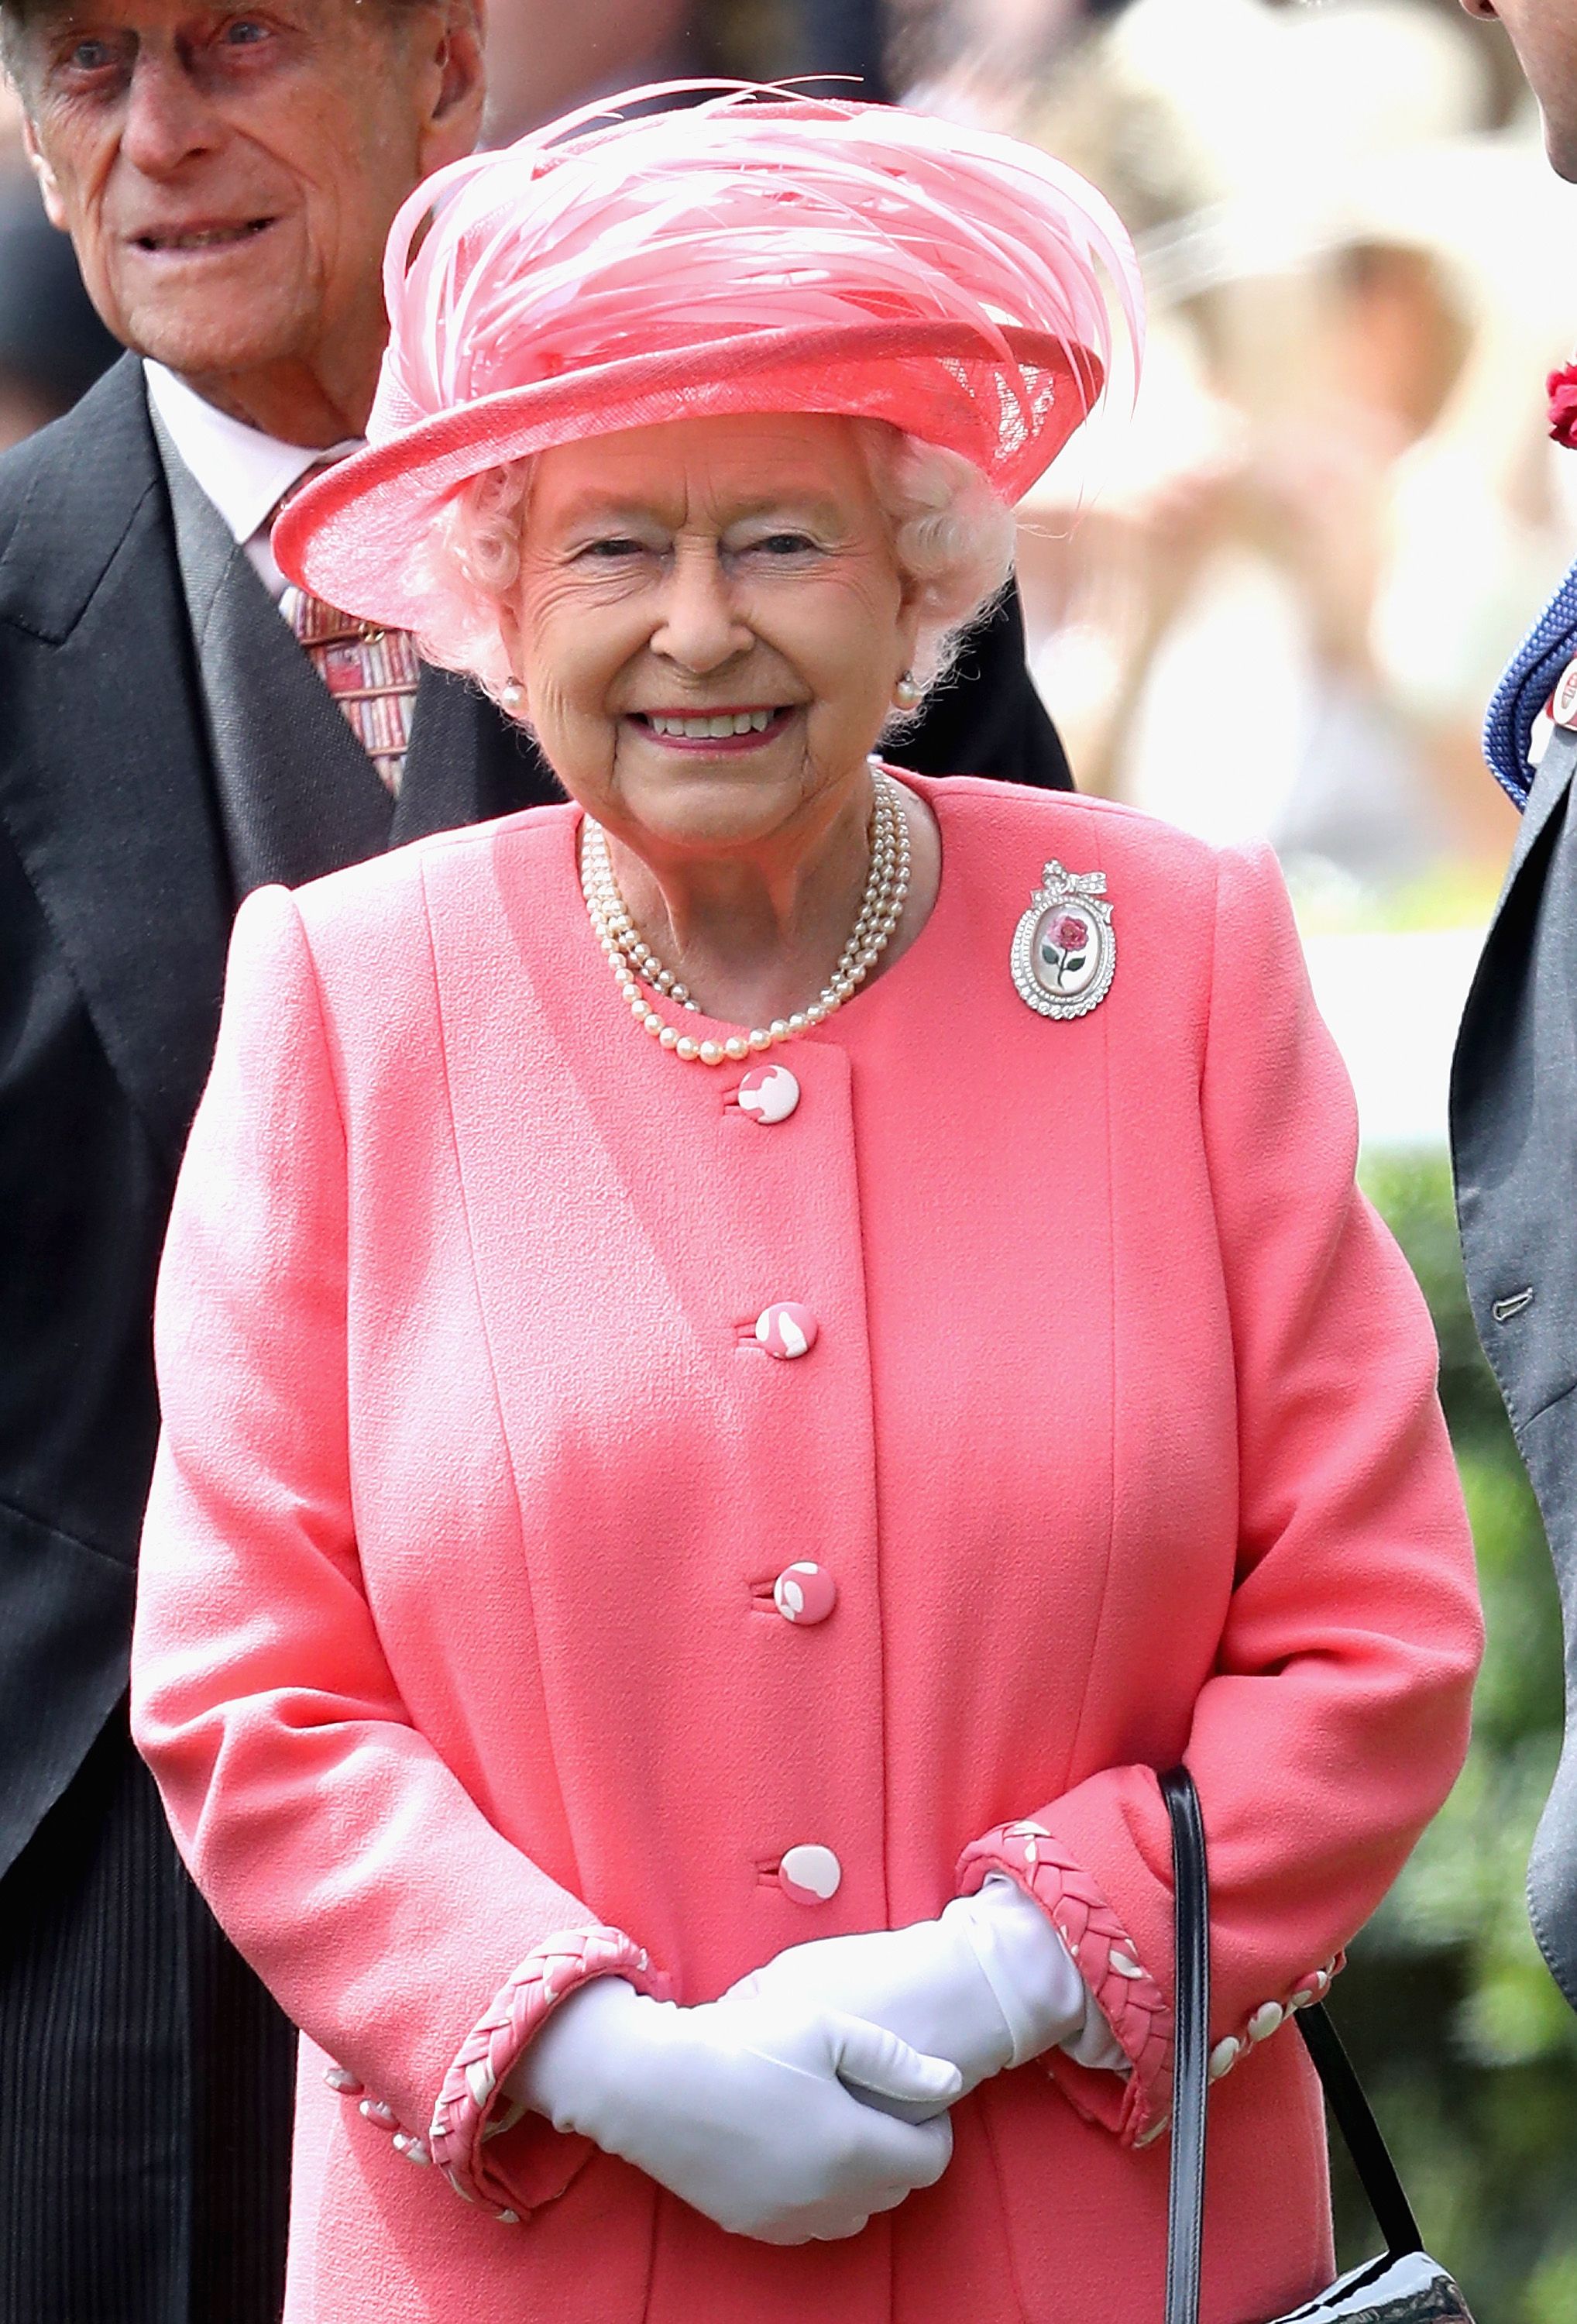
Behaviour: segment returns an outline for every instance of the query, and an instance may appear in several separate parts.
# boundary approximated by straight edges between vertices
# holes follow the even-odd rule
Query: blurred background
[[[1526,1847],[1557,1752],[1561,1697],[1559,1615],[1535,1510],[1471,1329],[1456,1256],[1444,1148],[1446,1074],[1454,1027],[1516,825],[1479,752],[1481,711],[1499,669],[1577,550],[1577,460],[1545,435],[1543,377],[1577,338],[1577,191],[1554,181],[1506,42],[1444,0],[490,0],[490,142],[501,143],[587,98],[677,76],[848,74],[872,93],[1030,138],[1101,186],[1139,242],[1152,308],[1149,356],[1131,424],[1125,405],[1053,472],[1021,511],[1020,574],[1035,673],[1084,788],[1129,800],[1216,840],[1268,839],[1288,872],[1319,998],[1358,1084],[1367,1182],[1424,1280],[1442,1342],[1443,1393],[1479,1542],[1491,1639],[1469,1770],[1338,1986],[1336,2011],[1398,2153],[1428,2240],[1456,2266],[1481,2324],[1572,2324],[1577,2318],[1577,2029],[1536,1953],[1521,1899]],[[67,244],[43,225],[23,156],[20,124],[0,83],[0,445],[66,410],[115,353],[82,296]],[[1344,2177],[1337,2191],[1345,2259],[1370,2248],[1373,2234]]]

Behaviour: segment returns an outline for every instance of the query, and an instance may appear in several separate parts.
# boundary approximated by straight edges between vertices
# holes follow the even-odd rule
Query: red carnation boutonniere
[[[1553,439],[1567,448],[1577,448],[1577,361],[1549,373],[1547,379],[1549,432]]]

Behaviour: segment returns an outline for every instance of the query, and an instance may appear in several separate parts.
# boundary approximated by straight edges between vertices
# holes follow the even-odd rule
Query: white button
[[[800,1086],[796,1076],[785,1066],[775,1063],[758,1065],[742,1077],[736,1098],[741,1110],[760,1124],[771,1125],[783,1121],[794,1112],[800,1100]]]
[[[808,1627],[822,1622],[831,1614],[836,1602],[837,1590],[832,1574],[815,1562],[798,1561],[785,1568],[774,1582],[773,1600],[778,1609],[789,1622]]]
[[[779,1302],[765,1308],[758,1317],[754,1329],[755,1338],[770,1355],[785,1360],[800,1357],[810,1351],[818,1335],[818,1325],[813,1314],[805,1306],[796,1302]]]
[[[1550,698],[1549,712],[1554,724],[1568,728],[1577,725],[1577,658],[1567,665]]]
[[[808,1904],[825,1903],[835,1894],[842,1882],[842,1868],[838,1858],[829,1848],[816,1844],[799,1844],[786,1850],[780,1861],[779,1880],[785,1892],[797,1902]]]
[[[1275,2034],[1284,2022],[1285,2013],[1280,2004],[1271,2001],[1259,2006],[1249,2020],[1248,2032],[1251,2041],[1258,2043]]]

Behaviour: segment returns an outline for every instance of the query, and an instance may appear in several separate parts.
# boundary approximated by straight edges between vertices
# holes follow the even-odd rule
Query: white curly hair
[[[972,462],[876,420],[851,419],[889,528],[898,569],[918,588],[920,616],[912,670],[920,696],[913,708],[893,713],[883,732],[891,738],[917,722],[927,696],[945,678],[965,634],[998,597],[1013,571],[1014,518]],[[512,678],[499,618],[518,582],[533,466],[530,457],[480,473],[452,499],[428,545],[426,596],[430,611],[418,640],[423,659],[469,676],[512,715],[519,715],[506,694]]]

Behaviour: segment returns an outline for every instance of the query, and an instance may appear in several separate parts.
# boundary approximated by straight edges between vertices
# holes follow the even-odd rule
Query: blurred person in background
[[[622,90],[711,71],[719,60],[690,0],[596,0],[595,6],[566,7],[560,0],[506,0],[488,10],[485,143],[501,146],[576,106]]]
[[[1022,117],[1028,94],[1046,90],[1064,69],[1087,33],[1127,6],[1130,0],[891,0],[888,11],[892,72],[907,105],[940,111],[951,119],[1001,128]]]
[[[1059,80],[1031,106],[1040,141],[1090,171],[1140,234],[1157,327],[1134,438],[1085,512],[1081,478],[1063,474],[1026,510],[1019,562],[1041,678],[1074,743],[1083,779],[1219,839],[1269,837],[1305,895],[1347,910],[1419,882],[1489,899],[1510,847],[1512,817],[1480,779],[1479,708],[1525,602],[1560,571],[1569,513],[1542,449],[1536,406],[1507,428],[1508,383],[1554,340],[1551,283],[1577,221],[1570,203],[1540,199],[1536,163],[1519,134],[1488,134],[1498,95],[1463,28],[1412,0],[1365,0],[1310,12],[1244,0],[1137,0],[1111,32],[1074,51]]]
[[[1577,567],[1572,567],[1514,658],[1492,701],[1484,734],[1495,778],[1523,813],[1512,862],[1462,1019],[1453,1070],[1452,1131],[1459,1220],[1473,1314],[1535,1489],[1559,1581],[1565,1637],[1566,1711],[1564,1746],[1529,1861],[1527,1895],[1535,1933],[1560,1990],[1577,2009],[1577,1238],[1572,1228],[1577,1206],[1577,820],[1570,803],[1577,753]],[[1463,0],[1472,15],[1502,21],[1540,107],[1549,162],[1563,179],[1577,181],[1577,0]],[[1577,368],[1569,365],[1550,379],[1552,431],[1570,448]],[[1564,282],[1577,297],[1577,268],[1567,267]]]
[[[503,0],[487,10],[487,103],[484,143],[499,147],[587,101],[680,79],[695,84],[713,75],[761,81],[833,76],[878,102],[889,93],[883,51],[891,11],[880,0],[602,0],[576,10],[549,0]],[[1047,0],[1026,0],[1030,8],[1044,7]],[[691,96],[664,100],[693,103]],[[652,109],[644,100],[634,110]]]
[[[0,30],[51,219],[69,231],[95,305],[128,355],[64,419],[0,458],[0,2320],[24,2324],[272,2324],[280,2297],[294,2038],[186,1880],[125,1725],[134,1553],[157,1427],[149,1331],[152,1281],[176,1166],[212,1054],[229,925],[237,900],[262,883],[295,884],[415,836],[561,796],[517,727],[461,678],[420,665],[410,641],[286,589],[268,548],[272,516],[297,483],[361,438],[386,334],[380,272],[389,222],[426,172],[471,150],[484,110],[479,25],[470,0],[284,0],[251,17],[180,0],[3,0]],[[1056,786],[1067,776],[1006,614],[966,683],[944,696],[903,756]]]

